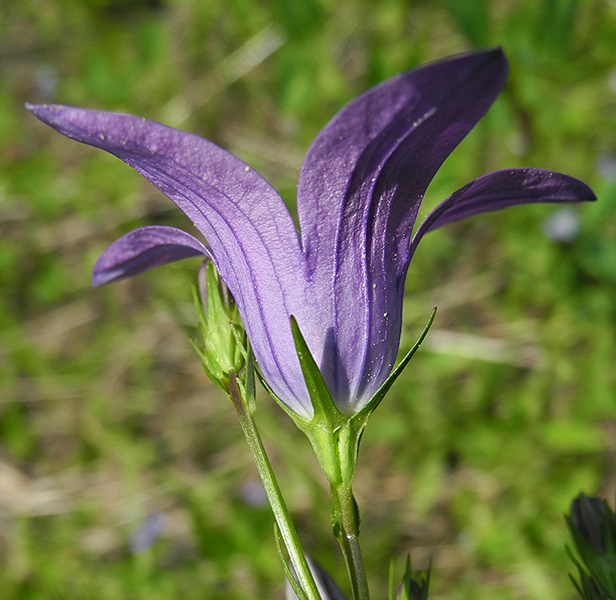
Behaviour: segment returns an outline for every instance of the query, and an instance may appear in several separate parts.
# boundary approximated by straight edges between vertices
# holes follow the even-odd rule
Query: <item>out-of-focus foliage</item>
[[[403,337],[408,349],[435,304],[440,310],[428,340],[375,415],[363,439],[357,483],[364,549],[375,598],[385,596],[389,558],[396,557],[398,582],[408,553],[421,570],[433,559],[431,594],[447,598],[560,600],[570,594],[563,514],[578,492],[614,494],[616,436],[616,4],[607,0],[380,0],[25,0],[0,3],[0,512],[0,588],[3,600],[64,598],[235,599],[283,597],[283,578],[274,547],[271,518],[230,405],[205,377],[187,339],[197,325],[190,294],[199,262],[187,262],[100,290],[89,290],[89,271],[99,252],[123,232],[143,223],[188,226],[173,205],[119,161],[55,135],[23,110],[23,102],[58,102],[134,113],[203,135],[236,153],[274,182],[292,207],[297,170],[309,142],[336,110],[367,87],[422,62],[485,45],[503,45],[512,65],[508,88],[482,123],[449,159],[428,192],[426,209],[477,175],[502,167],[532,166],[556,169],[586,180],[598,192],[598,202],[564,214],[556,207],[527,207],[478,218],[429,235],[416,256],[409,277]],[[257,417],[307,549],[342,583],[346,575],[329,529],[328,491],[307,443],[269,399],[261,395]]]

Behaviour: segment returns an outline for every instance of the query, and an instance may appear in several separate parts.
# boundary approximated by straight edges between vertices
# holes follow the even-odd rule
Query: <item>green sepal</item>
[[[338,426],[345,417],[335,404],[321,372],[309,349],[307,344],[300,330],[296,319],[291,315],[290,323],[296,350],[313,409],[313,417],[310,422],[311,426],[332,428]]]
[[[603,587],[601,587],[578,561],[574,558],[578,571],[579,583],[571,573],[569,576],[578,593],[583,600],[614,600],[614,596],[610,596]]]
[[[330,426],[317,423],[312,419],[308,420],[294,411],[280,399],[269,385],[257,367],[255,372],[263,387],[285,413],[292,419],[295,424],[309,439],[322,470],[325,476],[332,485],[338,485],[342,482],[344,477],[341,472],[339,456],[341,447],[343,447],[343,454],[345,444],[340,444],[340,435],[349,430],[351,423],[350,418],[342,415],[340,424]],[[346,481],[351,481],[354,470],[354,465],[349,472],[348,468]],[[345,441],[350,436],[344,434]]]
[[[301,369],[304,376],[313,409],[313,417],[309,420],[295,413],[274,395],[265,381],[264,386],[310,440],[321,467],[328,481],[334,486],[349,485],[353,480],[356,467],[359,445],[363,431],[371,415],[420,346],[433,323],[436,312],[436,307],[432,312],[427,324],[414,345],[381,386],[373,398],[359,412],[349,415],[342,413],[335,403],[318,366],[311,353],[295,318],[291,317],[290,324]]]
[[[219,378],[220,373],[216,373],[211,370],[209,364],[210,362],[201,344],[191,336],[189,340],[194,349],[197,353],[202,363],[202,366],[208,378],[218,387],[225,392],[228,393],[228,382],[225,386],[225,382]]]
[[[290,413],[298,428],[309,438],[323,472],[330,483],[336,486],[346,481],[350,482],[354,474],[357,451],[351,452],[351,464],[349,464],[349,446],[357,447],[358,441],[353,439],[352,417],[341,412],[335,404],[321,372],[309,349],[295,318],[291,315],[290,324],[300,365],[313,407],[313,417],[309,420],[298,416],[294,413]]]
[[[434,321],[437,310],[436,306],[432,311],[426,325],[414,345],[399,363],[393,370],[370,401],[357,413],[357,417],[364,416],[368,417],[375,410],[414,355],[417,351],[427,335]]]
[[[202,363],[203,368],[207,376],[214,384],[227,393],[229,392],[228,385],[228,379],[224,378],[221,370],[216,362],[206,350],[203,341],[198,341],[192,336],[188,339],[197,353]],[[197,286],[195,285],[192,290],[193,301],[199,320],[199,328],[202,340],[204,340],[206,331],[208,327],[204,309],[201,300]]]

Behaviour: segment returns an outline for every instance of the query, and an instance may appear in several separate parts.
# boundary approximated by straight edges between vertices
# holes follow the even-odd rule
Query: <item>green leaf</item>
[[[390,562],[388,578],[388,600],[394,600],[394,587],[395,565],[393,558]]]
[[[274,532],[277,552],[281,561],[285,575],[288,581],[299,600],[308,600],[307,596],[297,581],[290,568],[287,562],[287,558],[284,551],[284,543],[280,529],[277,523],[274,521]]]

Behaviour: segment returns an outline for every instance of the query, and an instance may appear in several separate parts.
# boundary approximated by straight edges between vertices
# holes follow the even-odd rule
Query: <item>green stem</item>
[[[359,542],[359,515],[357,505],[352,492],[351,484],[342,484],[337,486],[332,485],[333,508],[334,524],[335,533],[341,547],[346,563],[349,576],[351,582],[354,600],[369,600],[369,590]]]
[[[301,587],[309,600],[321,600],[319,594],[296,531],[283,498],[254,420],[244,402],[234,373],[229,374],[229,395],[238,414],[241,427],[248,443],[282,537]]]

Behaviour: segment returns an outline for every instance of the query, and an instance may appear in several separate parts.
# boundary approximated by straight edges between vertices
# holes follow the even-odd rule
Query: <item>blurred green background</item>
[[[363,440],[356,489],[363,516],[363,542],[374,598],[385,598],[389,560],[395,557],[398,577],[410,551],[418,568],[434,561],[433,598],[550,600],[572,598],[563,514],[578,491],[614,498],[616,482],[616,3],[612,0],[133,0],[11,0],[0,3],[0,597],[4,600],[234,599],[283,598],[283,575],[273,546],[272,521],[231,406],[207,380],[187,339],[196,322],[190,295],[199,260],[172,265],[98,291],[89,288],[91,266],[107,244],[135,226],[152,223],[191,227],[173,204],[118,160],[63,138],[24,112],[23,102],[55,102],[134,113],[203,135],[236,153],[274,183],[292,207],[298,167],[310,140],[337,110],[367,87],[420,63],[477,47],[503,45],[512,65],[509,85],[489,114],[449,159],[428,192],[423,213],[454,190],[487,171],[516,165],[556,169],[583,179],[597,191],[599,202],[563,212],[559,207],[525,207],[476,218],[431,234],[424,240],[410,270],[402,349],[411,345],[435,304],[440,310],[428,340],[373,419]],[[306,441],[263,393],[257,417],[305,546],[348,590],[343,565],[329,528],[328,490]]]

